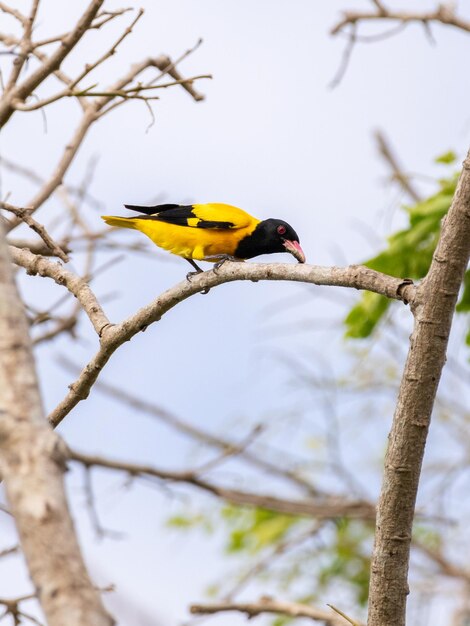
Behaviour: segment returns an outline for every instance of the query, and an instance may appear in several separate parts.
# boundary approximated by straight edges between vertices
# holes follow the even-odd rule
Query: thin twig
[[[327,606],[328,606],[334,611],[342,617],[349,623],[353,626],[360,626],[359,622],[355,621],[348,616],[342,611],[333,605],[328,603],[327,602]]]
[[[338,86],[345,75],[350,61],[356,40],[356,35],[357,29],[355,23],[352,23],[350,29],[349,33],[347,35],[348,40],[343,52],[341,62],[336,74],[328,86],[332,89]]]
[[[0,202],[0,209],[2,209],[12,213],[18,217],[30,227],[35,232],[39,235],[46,245],[52,252],[56,256],[66,263],[69,261],[69,257],[65,252],[52,238],[48,233],[43,225],[39,224],[30,214],[32,209],[24,208],[19,208],[5,202]]]
[[[410,181],[410,178],[403,171],[387,140],[382,131],[378,130],[375,133],[375,138],[377,142],[379,151],[392,170],[393,179],[397,181],[414,202],[419,202],[422,198]]]

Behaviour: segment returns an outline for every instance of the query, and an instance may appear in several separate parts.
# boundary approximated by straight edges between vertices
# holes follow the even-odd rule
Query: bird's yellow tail
[[[102,218],[108,225],[116,227],[135,229],[136,227],[135,222],[135,218],[131,218],[112,216],[101,216]]]

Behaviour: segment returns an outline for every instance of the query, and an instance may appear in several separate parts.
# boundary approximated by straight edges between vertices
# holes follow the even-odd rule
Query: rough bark
[[[49,427],[46,422],[39,392],[26,317],[15,285],[3,229],[0,223],[0,467],[11,512],[15,519],[23,550],[38,597],[50,626],[82,626],[86,624],[96,626],[110,626],[114,622],[104,609],[99,594],[92,585],[83,562],[68,509],[63,481],[66,451],[60,439]]]
[[[382,491],[378,506],[375,544],[371,572],[368,626],[404,626],[406,618],[407,579],[412,528],[417,490],[428,429],[435,397],[446,355],[446,350],[457,298],[468,263],[470,251],[470,152],[465,162],[452,205],[442,227],[441,236],[428,274],[416,291],[412,309],[415,321],[387,450]]]

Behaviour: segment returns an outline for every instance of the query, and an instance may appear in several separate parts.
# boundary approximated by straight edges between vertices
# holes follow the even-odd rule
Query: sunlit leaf
[[[454,151],[450,150],[435,158],[435,163],[450,164],[456,162],[457,156]]]

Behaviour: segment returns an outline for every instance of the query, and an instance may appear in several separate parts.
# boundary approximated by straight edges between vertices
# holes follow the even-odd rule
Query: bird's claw
[[[193,277],[203,273],[202,270],[197,271],[189,272],[188,272],[186,276],[187,281],[191,283]],[[204,288],[200,293],[202,294],[200,295],[205,295],[209,293],[210,289],[208,288]]]
[[[186,278],[188,282],[192,282],[191,281],[193,277],[198,275],[199,274],[203,272],[201,271],[191,271],[186,274]]]
[[[228,255],[212,255],[205,257],[204,258],[205,261],[211,261],[215,259],[219,259],[218,260],[214,265],[213,269],[216,274],[218,270],[219,270],[226,261],[230,261],[235,262],[239,260],[235,257],[227,254]]]

